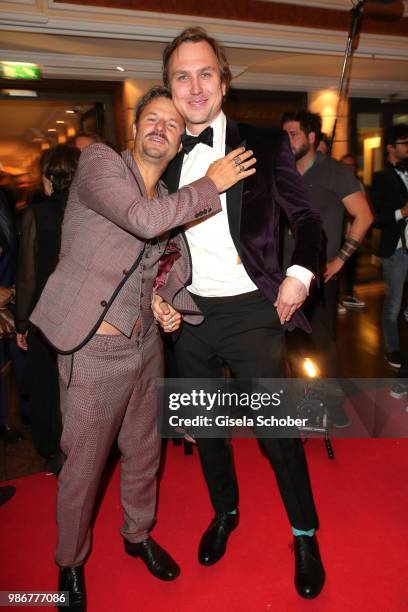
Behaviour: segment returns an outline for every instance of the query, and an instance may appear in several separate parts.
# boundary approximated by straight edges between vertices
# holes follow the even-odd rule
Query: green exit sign
[[[16,62],[11,62],[1,61],[1,67],[2,77],[12,79],[25,79],[36,80],[41,78],[41,71],[39,66],[35,64],[30,63]]]

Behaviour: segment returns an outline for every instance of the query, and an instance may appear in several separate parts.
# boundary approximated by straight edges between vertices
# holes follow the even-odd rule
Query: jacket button
[[[103,299],[100,303],[100,304],[102,307],[106,307],[107,306],[107,302],[104,300]]]

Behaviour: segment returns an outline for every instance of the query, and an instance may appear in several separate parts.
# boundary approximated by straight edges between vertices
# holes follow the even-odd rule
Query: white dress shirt
[[[226,196],[224,192],[220,197],[223,210],[217,214],[190,223],[185,226],[185,233],[190,250],[192,262],[192,283],[187,288],[190,292],[205,297],[223,297],[243,294],[248,292],[255,291],[257,287],[250,278],[241,262],[230,233],[226,205]],[[179,186],[181,187],[202,177],[206,172],[210,164],[225,155],[226,117],[222,110],[211,125],[214,131],[213,140],[213,148],[200,142],[184,157]],[[287,275],[295,277],[302,281],[308,290],[313,274],[308,270],[300,266],[295,265],[288,268]]]
[[[408,227],[407,218],[403,217],[400,209],[395,210],[395,218],[397,222],[401,220],[405,220],[405,231],[404,229],[406,244],[408,244]],[[397,173],[404,183],[408,191],[408,174],[399,170],[396,168],[394,168]],[[402,248],[403,247],[402,243],[402,239],[400,238],[397,244],[396,249]]]

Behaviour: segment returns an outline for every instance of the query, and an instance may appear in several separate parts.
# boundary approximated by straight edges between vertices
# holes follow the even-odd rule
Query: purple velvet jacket
[[[227,209],[230,233],[242,262],[249,276],[267,299],[274,303],[283,277],[278,261],[279,233],[279,219],[280,207],[285,211],[293,230],[295,241],[295,248],[291,263],[300,265],[310,270],[318,277],[320,265],[321,223],[319,214],[310,201],[301,176],[298,172],[286,132],[273,130],[237,123],[228,118],[226,134],[226,152],[243,145],[254,151],[257,161],[255,174],[232,187],[227,193]],[[175,264],[170,276],[174,273],[177,277],[169,278],[165,290],[161,289],[157,292],[181,310],[188,297],[184,288],[190,283],[190,266],[182,268],[184,259],[180,258]],[[169,167],[164,178],[170,193],[177,191],[184,153],[179,153]],[[298,310],[286,327],[290,330],[297,326],[310,332],[310,326],[302,312]]]

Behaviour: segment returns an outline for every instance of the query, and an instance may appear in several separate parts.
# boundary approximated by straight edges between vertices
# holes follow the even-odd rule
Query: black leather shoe
[[[132,543],[124,539],[126,553],[134,557],[139,557],[145,564],[147,568],[153,576],[162,580],[169,581],[176,579],[180,573],[180,568],[176,562],[171,557],[159,544],[150,537],[139,543]]]
[[[199,563],[203,565],[210,565],[214,564],[221,559],[225,552],[228,539],[230,534],[237,526],[239,522],[239,513],[234,514],[230,514],[226,512],[217,512],[209,526],[203,535],[200,542],[198,554]]]
[[[84,575],[83,566],[79,566],[75,567],[61,567],[60,570],[58,591],[67,591],[69,594],[69,606],[61,606],[57,608],[62,612],[72,611],[79,612],[86,612],[86,595]]]
[[[295,567],[295,583],[296,589],[301,597],[310,599],[318,596],[322,589],[325,581],[325,572],[321,560],[317,541],[315,536],[311,537],[307,536],[295,536],[294,541]]]

